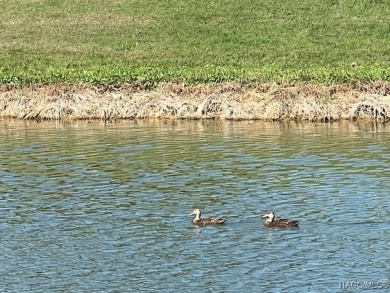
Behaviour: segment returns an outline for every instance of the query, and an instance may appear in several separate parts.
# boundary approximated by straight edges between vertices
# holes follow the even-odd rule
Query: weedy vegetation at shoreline
[[[130,83],[148,86],[155,86],[164,82],[184,83],[189,85],[200,84],[214,84],[232,82],[244,84],[268,82],[286,83],[293,82],[304,82],[332,84],[357,81],[361,82],[390,81],[390,26],[390,6],[386,0],[355,1],[292,0],[284,1],[261,0],[223,1],[186,1],[182,0],[162,1],[153,0],[133,1],[119,0],[113,1],[7,0],[2,2],[0,13],[0,84],[9,85],[71,83],[112,84]]]
[[[377,82],[369,85],[347,85],[320,86],[263,84],[256,87],[249,87],[236,84],[222,84],[215,86],[186,86],[174,84],[161,84],[152,90],[144,89],[137,89],[132,85],[124,85],[120,87],[102,86],[97,87],[67,85],[33,86],[20,88],[4,87],[0,92],[0,118],[11,117],[11,118],[43,120],[90,119],[99,119],[106,120],[156,118],[191,119],[267,120],[275,121],[286,120],[329,122],[343,120],[373,119],[384,122],[390,120],[390,83]]]

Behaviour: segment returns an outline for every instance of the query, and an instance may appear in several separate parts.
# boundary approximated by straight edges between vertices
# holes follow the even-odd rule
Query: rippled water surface
[[[108,123],[97,122],[41,123],[0,120],[0,292],[188,292],[337,292],[350,282],[377,282],[390,280],[389,250],[390,230],[390,126],[376,123],[286,124],[255,122],[178,121],[151,121]],[[263,227],[260,216],[264,210],[275,210],[277,215],[300,220],[300,229],[272,229]],[[200,228],[193,227],[189,214],[195,208],[201,208],[205,216],[222,216],[228,219],[225,226]]]

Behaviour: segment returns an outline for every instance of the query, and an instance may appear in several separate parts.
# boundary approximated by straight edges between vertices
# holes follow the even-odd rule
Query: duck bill
[[[267,218],[269,216],[265,215],[262,215],[261,218]]]

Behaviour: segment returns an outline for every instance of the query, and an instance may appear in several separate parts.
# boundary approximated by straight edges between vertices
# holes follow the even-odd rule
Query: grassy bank
[[[355,80],[368,82],[381,80],[390,81],[390,7],[387,0],[343,0],[291,0],[195,1],[173,0],[169,1],[147,0],[83,1],[37,0],[6,0],[1,3],[0,16],[0,84],[56,83],[60,82],[101,84],[129,82],[150,85],[166,82],[182,82],[189,84],[235,82],[243,83],[276,82],[284,83],[293,81],[329,83],[351,82]]]

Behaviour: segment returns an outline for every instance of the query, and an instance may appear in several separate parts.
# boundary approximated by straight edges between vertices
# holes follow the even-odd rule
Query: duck
[[[216,225],[222,224],[226,222],[226,219],[222,218],[201,218],[201,213],[200,209],[194,209],[191,215],[195,215],[195,217],[193,220],[193,224],[197,225],[197,226]]]
[[[299,221],[296,220],[282,219],[275,220],[275,212],[273,211],[269,211],[267,212],[261,216],[264,220],[265,218],[264,222],[265,226],[270,227],[279,227],[283,228],[294,227],[298,227],[299,225]]]

